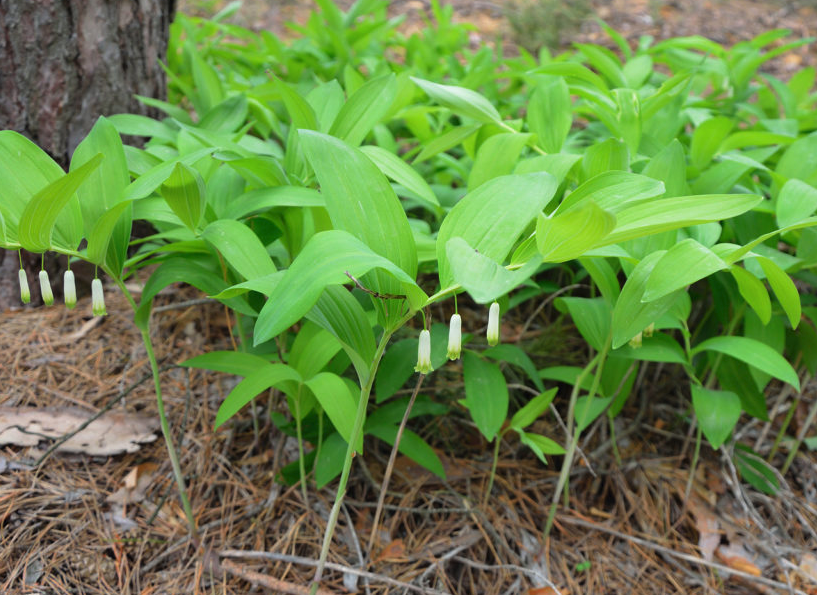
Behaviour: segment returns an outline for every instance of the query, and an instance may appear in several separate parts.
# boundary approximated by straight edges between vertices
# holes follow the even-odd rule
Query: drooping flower
[[[642,332],[637,333],[628,343],[631,348],[637,349],[642,347],[643,340],[643,336]]]
[[[103,316],[107,315],[105,306],[103,289],[101,280],[97,278],[93,279],[91,287],[92,291],[92,311],[94,316]]]
[[[650,323],[643,331],[643,337],[647,338],[652,337],[655,331],[655,325],[654,323]]]
[[[18,273],[19,279],[21,298],[22,303],[27,304],[29,303],[31,298],[30,293],[29,285],[27,280],[27,276],[25,270],[21,268]]]
[[[45,305],[49,306],[53,304],[54,298],[49,279],[48,274],[45,270],[39,270],[39,278],[41,293],[42,298]]]
[[[414,370],[423,374],[429,374],[433,369],[431,363],[430,331],[426,330],[422,330],[419,336],[418,349],[418,357],[417,364]]]
[[[70,269],[64,272],[64,286],[63,284],[64,301],[67,308],[71,309],[75,307],[76,303],[76,293],[75,280],[73,272]]]
[[[491,304],[489,310],[487,332],[487,343],[492,346],[498,344],[500,339],[500,309],[499,305],[496,301]]]
[[[447,356],[449,360],[456,360],[460,358],[462,346],[461,319],[460,314],[453,314],[450,320]]]

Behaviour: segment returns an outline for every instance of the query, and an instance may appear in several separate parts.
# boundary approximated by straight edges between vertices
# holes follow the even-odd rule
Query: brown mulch
[[[739,483],[726,457],[705,449],[689,498],[685,498],[691,452],[683,405],[673,406],[674,396],[657,402],[649,396],[674,384],[671,372],[651,364],[636,388],[637,399],[616,422],[622,465],[617,465],[603,422],[588,433],[571,481],[569,507],[560,508],[551,539],[542,547],[541,534],[556,482],[559,460],[547,468],[514,440],[503,441],[492,497],[485,501],[492,452],[453,402],[461,391],[441,368],[421,391],[453,407],[450,417],[423,419],[411,426],[436,447],[448,470],[445,483],[400,457],[386,499],[387,506],[372,552],[366,552],[379,485],[389,453],[384,443],[367,442],[365,458],[356,463],[324,580],[325,592],[490,594],[615,593],[777,593],[789,582],[797,593],[817,593],[817,584],[799,576],[795,568],[808,565],[817,539],[817,458],[808,452],[798,455],[779,498],[765,497]],[[200,546],[190,544],[162,439],[143,446],[138,452],[108,457],[53,454],[34,467],[48,443],[35,448],[0,448],[0,593],[301,593],[311,578],[336,484],[317,492],[311,484],[304,502],[301,490],[274,481],[278,470],[297,456],[297,445],[271,425],[262,402],[257,404],[258,434],[247,409],[216,433],[212,430],[215,411],[235,381],[225,375],[171,367],[162,374],[165,399],[202,538]],[[150,414],[156,410],[147,360],[124,298],[108,287],[108,317],[93,325],[87,298],[71,312],[60,306],[0,313],[0,383],[5,406],[69,406],[95,411],[129,390],[116,409]],[[205,351],[231,348],[224,309],[218,305],[172,307],[196,296],[190,289],[174,289],[156,300],[171,307],[154,315],[154,335],[161,364],[173,364]],[[108,500],[129,475],[150,469],[144,494],[118,508]],[[703,561],[698,539],[707,531],[721,534],[722,553]],[[541,421],[536,431],[563,440],[557,421]],[[546,341],[546,318],[538,318],[527,335]],[[748,425],[747,436],[760,436],[761,425]],[[725,565],[745,573],[739,576],[722,572]],[[772,431],[758,450],[769,450]],[[810,384],[803,399],[815,398]],[[511,319],[503,332],[514,332]]]

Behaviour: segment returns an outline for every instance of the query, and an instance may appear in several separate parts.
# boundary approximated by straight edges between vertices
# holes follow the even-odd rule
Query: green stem
[[[351,434],[337,491],[334,504],[330,514],[324,536],[320,557],[310,589],[309,594],[313,595],[317,593],[322,576],[341,506],[344,497],[355,452],[355,444],[361,439],[364,425],[369,398],[379,364],[388,343],[393,333],[412,317],[415,312],[410,312],[391,328],[384,331],[376,350],[365,384],[361,386],[361,394],[354,424]]]
[[[492,466],[486,491],[484,495],[483,506],[487,506],[490,495],[493,487],[498,461],[501,440],[502,434],[496,434]]]
[[[149,319],[142,328],[139,324],[142,340],[146,350],[150,364],[155,387],[157,406],[161,427],[180,497],[187,521],[190,536],[196,544],[199,538],[194,516],[188,495],[177,452],[174,444],[167,417],[161,389],[160,372],[150,336]],[[110,274],[106,269],[109,276],[119,287],[135,314],[138,306],[122,280],[118,277]]]
[[[817,400],[812,405],[806,419],[797,435],[788,455],[781,470],[782,475],[786,474],[802,444],[805,439],[805,434],[812,425],[817,417]],[[799,392],[790,410],[793,411],[798,407],[802,398],[802,392]]]
[[[304,457],[301,411],[301,385],[299,385],[297,395],[294,401],[296,428],[296,434],[298,446],[299,458],[299,471],[302,495],[305,507],[309,508],[308,499],[305,464]]]

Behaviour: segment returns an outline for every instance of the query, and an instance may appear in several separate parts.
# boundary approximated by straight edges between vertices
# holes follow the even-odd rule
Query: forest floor
[[[641,373],[633,398],[616,421],[616,449],[604,422],[587,431],[570,483],[569,502],[559,508],[551,538],[542,546],[541,534],[557,481],[559,461],[546,468],[516,442],[503,440],[494,488],[486,499],[492,451],[456,406],[461,388],[442,369],[428,378],[421,392],[452,406],[452,414],[412,428],[433,443],[448,472],[445,483],[400,457],[386,497],[386,510],[370,552],[366,550],[388,451],[383,442],[366,442],[366,457],[357,457],[324,582],[325,593],[430,593],[512,595],[778,593],[817,594],[817,452],[798,452],[777,496],[767,497],[739,481],[729,452],[702,448],[699,465],[691,472],[694,447],[680,375],[670,367],[649,363]],[[157,297],[153,329],[168,411],[201,536],[200,544],[190,543],[161,434],[148,422],[158,439],[133,446],[133,452],[109,456],[49,453],[50,440],[30,446],[0,445],[0,594],[306,593],[335,488],[301,490],[275,481],[278,471],[297,457],[297,443],[271,425],[266,402],[256,405],[254,423],[248,411],[215,433],[212,426],[217,408],[236,381],[226,375],[176,367],[176,363],[207,351],[231,348],[229,316],[219,304],[199,304],[195,290],[171,287]],[[27,307],[0,313],[0,380],[3,407],[35,406],[44,420],[111,409],[119,421],[113,436],[100,437],[106,443],[129,437],[141,415],[154,421],[156,404],[147,359],[125,298],[108,287],[106,318],[91,318],[89,297],[81,299],[76,309]],[[816,33],[815,9],[776,2],[616,1],[597,7],[596,13],[627,36],[703,34],[725,44],[746,39],[773,27],[789,27],[797,37]],[[578,335],[553,309],[520,309],[504,320],[503,337],[515,337],[527,326],[520,345],[542,364],[573,363],[584,356]],[[742,420],[741,439],[765,455],[795,397],[794,429],[817,397],[817,384],[805,377],[801,396],[777,386],[769,396],[772,422]],[[455,1],[459,18],[477,23],[483,39],[512,33],[500,4]],[[279,29],[284,20],[303,18],[301,4],[273,5],[252,1],[235,18],[239,24]],[[814,44],[774,63],[780,73],[815,62]],[[585,20],[570,40],[603,42],[603,34],[593,20]],[[559,438],[564,434],[557,422],[540,421],[539,433]],[[463,315],[479,327],[485,312],[462,306]],[[788,453],[785,444],[772,462],[779,469]],[[425,3],[410,0],[396,5],[423,10]],[[45,433],[45,422],[28,430]]]

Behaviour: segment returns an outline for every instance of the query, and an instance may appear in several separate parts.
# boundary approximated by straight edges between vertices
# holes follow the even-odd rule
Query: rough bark
[[[164,60],[170,23],[175,7],[175,0],[0,0],[0,129],[14,129],[29,137],[64,166],[76,146],[90,129],[98,116],[124,112],[149,113],[135,98],[135,94],[164,99],[167,82],[158,60]]]

